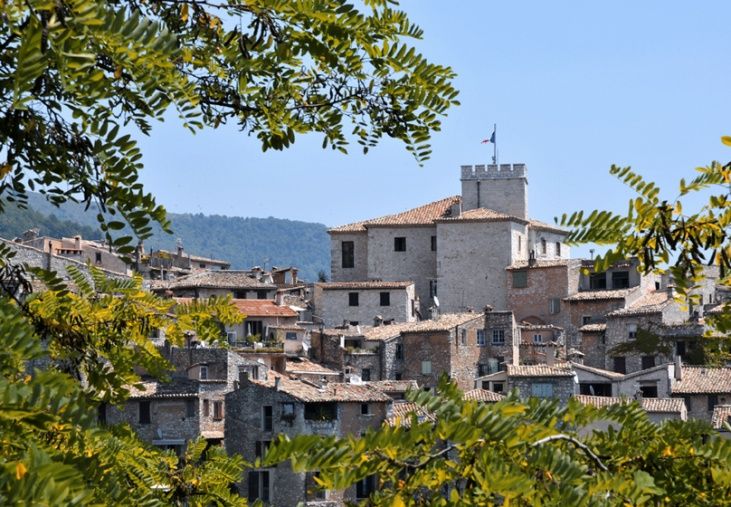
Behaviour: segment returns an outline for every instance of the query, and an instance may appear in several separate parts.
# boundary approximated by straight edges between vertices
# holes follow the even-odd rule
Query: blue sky
[[[356,144],[347,156],[321,148],[320,135],[300,137],[290,151],[262,153],[256,141],[230,127],[191,135],[173,121],[155,127],[151,137],[141,142],[146,166],[142,181],[170,211],[295,219],[335,225],[400,211],[460,192],[459,165],[490,162],[492,146],[480,144],[497,122],[500,162],[526,162],[529,172],[529,211],[534,218],[549,221],[559,213],[598,207],[623,210],[630,195],[607,171],[611,164],[629,165],[667,189],[668,198],[675,196],[678,179],[691,176],[695,166],[717,159],[731,159],[731,150],[720,145],[720,135],[731,135],[731,68],[728,63],[731,49],[727,23],[731,16],[730,2],[623,1],[607,2],[516,2],[406,0],[400,5],[426,33],[416,46],[432,61],[450,65],[456,70],[461,106],[452,110],[433,140],[433,159],[420,168],[398,142],[387,140],[364,157]]]

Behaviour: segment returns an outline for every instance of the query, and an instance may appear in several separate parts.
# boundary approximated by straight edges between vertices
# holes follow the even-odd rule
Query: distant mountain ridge
[[[295,266],[299,268],[301,278],[310,281],[316,281],[320,270],[329,273],[330,261],[329,239],[326,226],[322,224],[275,218],[231,217],[219,215],[187,214],[168,213],[174,234],[166,234],[158,227],[154,227],[153,237],[145,241],[145,251],[163,249],[172,250],[176,248],[176,241],[180,239],[186,252],[202,256],[228,260],[232,269],[245,269],[257,265],[265,268]],[[47,202],[42,195],[33,193],[29,197],[29,210],[20,210],[10,205],[0,216],[0,237],[14,238],[30,227],[39,227],[41,235],[58,236],[70,236],[78,234],[91,239],[101,237],[96,220],[96,211],[74,203],[68,203],[58,208]]]

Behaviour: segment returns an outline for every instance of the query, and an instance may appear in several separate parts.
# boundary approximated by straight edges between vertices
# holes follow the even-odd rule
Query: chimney
[[[434,306],[432,306],[429,308],[430,314],[430,318],[433,320],[437,320],[439,316],[439,312],[438,307]]]
[[[378,327],[382,324],[384,319],[383,318],[381,315],[376,315],[374,318],[374,327]]]
[[[278,291],[275,294],[275,304],[281,307],[284,303],[284,292]]]
[[[677,355],[675,356],[674,365],[674,377],[676,381],[682,381],[682,361],[681,356]]]
[[[76,235],[75,237],[74,235],[74,246],[76,250],[80,250],[81,248],[81,237],[80,235]]]
[[[278,375],[275,379],[274,386],[276,391],[279,391],[280,387],[280,378]]]
[[[535,252],[534,250],[530,250],[528,264],[531,267],[535,265],[536,263]]]
[[[555,365],[555,361],[556,349],[551,343],[550,345],[546,345],[545,349],[546,363],[549,366],[553,366]]]

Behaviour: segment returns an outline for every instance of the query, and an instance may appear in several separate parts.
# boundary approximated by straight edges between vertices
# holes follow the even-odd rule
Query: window
[[[248,321],[247,319],[246,323],[247,329],[247,336],[257,335],[261,335],[263,329],[263,325],[262,321],[258,320],[254,320]]]
[[[190,418],[195,417],[196,413],[195,406],[195,401],[193,400],[186,400],[186,418]]]
[[[205,417],[209,417],[210,415],[210,403],[208,399],[204,399],[203,402],[203,416]]]
[[[532,383],[531,386],[531,396],[538,398],[549,398],[553,397],[553,384],[547,383]]]
[[[560,298],[552,298],[550,299],[549,300],[549,313],[552,314],[556,314],[560,313],[560,305],[561,301]]]
[[[333,402],[315,402],[311,403],[306,403],[305,406],[304,416],[305,420],[324,421],[330,421],[337,420],[337,404]]]
[[[349,321],[349,325],[354,327],[359,325],[359,321]]]
[[[612,396],[612,388],[611,383],[599,383],[583,382],[579,384],[579,394],[585,395],[600,396]]]
[[[676,342],[676,354],[682,358],[682,357],[686,355],[686,345],[685,341],[680,340]]]
[[[547,244],[545,239],[543,237],[541,240],[541,253],[544,255],[548,254],[547,253]]]
[[[556,256],[559,257],[561,256],[561,244],[560,242],[556,242],[555,244],[556,250]]]
[[[431,361],[422,361],[421,364],[421,373],[424,375],[430,375],[432,372],[432,366]]]
[[[263,502],[270,502],[270,496],[269,471],[250,471],[248,474],[248,499],[250,503],[260,500]]]
[[[258,290],[256,291],[257,299],[261,300],[266,299],[267,299],[268,293],[266,290]]]
[[[637,324],[627,324],[627,331],[628,339],[636,339],[637,335]]]
[[[431,236],[431,251],[436,251],[437,249],[437,236]]]
[[[490,373],[490,368],[489,364],[478,364],[478,377],[481,377],[489,374]]]
[[[612,273],[612,288],[615,289],[629,288],[629,271],[618,271]]]
[[[519,254],[522,250],[522,236],[520,235],[518,235],[517,240],[518,238],[517,251]]]
[[[151,424],[150,401],[139,401],[139,424]]]
[[[95,252],[95,261],[97,264],[101,264],[102,262],[102,256],[101,252]]]
[[[272,406],[262,406],[262,431],[272,431],[272,417],[273,413]]]
[[[493,384],[493,392],[500,393],[504,392],[504,384],[501,382],[496,382],[494,383]]]
[[[613,371],[619,373],[625,374],[626,372],[626,362],[625,357],[621,356],[617,357],[613,357]]]
[[[402,374],[399,372],[394,374],[394,379],[397,380],[402,380]]]
[[[640,386],[640,391],[643,397],[648,398],[658,398],[658,389],[656,384],[649,384]]]
[[[485,346],[486,344],[485,335],[485,331],[482,329],[478,329],[477,332],[477,336],[476,341],[478,346]]]
[[[707,397],[707,409],[712,412],[717,404],[718,404],[718,396],[715,394],[709,394]]]
[[[223,419],[223,401],[214,401],[213,406],[213,419],[217,421],[219,421]]]
[[[460,331],[461,340],[461,344],[463,345],[467,345],[467,330],[465,329],[461,329]]]
[[[360,499],[364,499],[369,497],[372,493],[376,491],[377,484],[376,475],[371,475],[361,480],[356,483],[356,498]]]
[[[494,329],[492,332],[492,344],[495,345],[504,345],[505,343],[505,331],[502,329]]]
[[[543,343],[543,339],[542,334],[534,334],[533,337],[533,343],[535,344],[539,344]]]
[[[361,415],[370,415],[370,407],[368,403],[362,403],[361,406]]]
[[[227,340],[230,345],[232,345],[236,344],[237,340],[237,332],[235,331],[227,331]]]
[[[264,440],[262,441],[257,441],[255,444],[255,457],[264,459],[269,448],[272,442],[268,440]]]
[[[359,293],[355,292],[350,292],[352,293],[348,293],[348,296],[349,306],[353,307],[354,306],[359,306]]]
[[[295,332],[286,332],[285,337],[286,340],[291,341],[296,341],[297,339],[297,333]]]
[[[496,373],[496,372],[500,371],[500,362],[498,358],[488,358],[488,374]]]
[[[199,379],[202,380],[207,380],[208,378],[208,366],[204,365],[201,365],[199,371]]]
[[[429,287],[430,297],[435,297],[438,295],[437,290],[437,280],[433,279],[434,280],[429,280]]]
[[[369,368],[363,368],[361,372],[361,380],[364,381],[370,381],[371,379],[371,372]]]
[[[590,275],[590,289],[595,290],[602,290],[607,288],[606,279],[606,273],[596,273]]]
[[[591,323],[592,321],[592,317],[590,316],[582,316],[582,325],[586,325]]]
[[[401,252],[405,252],[406,250],[406,238],[404,237],[395,237],[394,240],[394,251]]]
[[[400,344],[396,344],[395,354],[395,358],[398,360],[402,360],[403,358],[403,345],[399,343]]]
[[[642,370],[646,369],[651,368],[655,366],[655,356],[642,356],[641,360],[642,362]]]
[[[513,288],[526,288],[528,285],[528,272],[525,270],[521,270],[519,271],[513,271],[512,276],[512,284]]]
[[[285,402],[283,403],[282,404],[282,409],[281,414],[282,418],[289,419],[294,418],[295,416],[295,408],[294,403],[289,402]]]
[[[390,292],[380,292],[380,306],[390,306]]]
[[[349,268],[354,268],[354,241],[342,241],[341,245],[342,261],[341,266],[346,269]]]

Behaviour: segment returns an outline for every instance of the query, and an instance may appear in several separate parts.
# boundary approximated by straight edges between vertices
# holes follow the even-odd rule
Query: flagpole
[[[494,165],[497,165],[497,155],[496,138],[497,140],[496,131],[496,122],[494,125],[494,130],[493,134],[495,141],[493,144],[494,149],[493,162]]]

